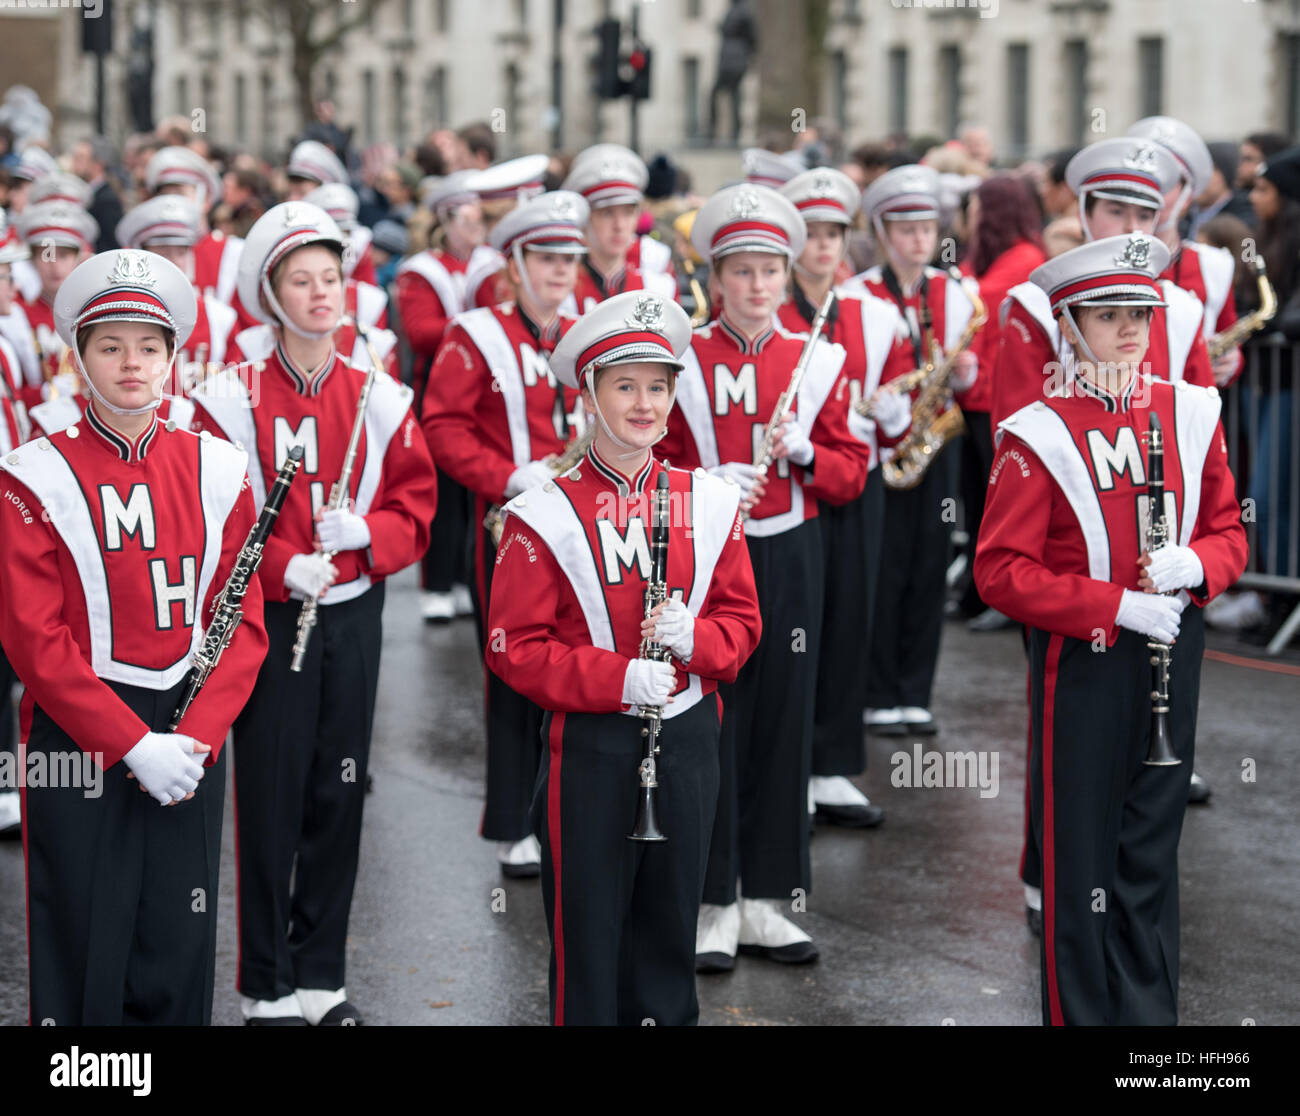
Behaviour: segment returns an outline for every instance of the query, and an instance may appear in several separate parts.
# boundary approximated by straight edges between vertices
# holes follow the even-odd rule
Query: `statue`
[[[750,0],[732,0],[732,4],[720,26],[721,43],[719,52],[715,82],[711,95],[708,137],[712,141],[718,134],[718,95],[725,92],[730,99],[732,120],[731,143],[735,145],[739,143],[741,125],[740,116],[740,84],[751,63],[758,46],[757,25]]]

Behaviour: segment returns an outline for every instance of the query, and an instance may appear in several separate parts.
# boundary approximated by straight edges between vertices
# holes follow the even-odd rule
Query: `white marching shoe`
[[[734,902],[725,906],[707,903],[701,904],[697,922],[696,973],[715,973],[731,971],[734,967],[740,931],[741,917],[738,904]]]
[[[277,1000],[259,1000],[240,995],[241,1012],[246,1026],[308,1026],[297,997],[292,993]]]
[[[1041,937],[1043,932],[1042,893],[1041,888],[1025,884],[1024,891],[1026,907],[1025,909],[1027,926],[1034,935]]]
[[[864,710],[863,720],[870,734],[884,736],[899,736],[906,735],[906,728],[902,722],[902,716],[898,707]]]
[[[0,836],[15,834],[21,830],[21,817],[20,792],[15,791],[0,791]]]
[[[762,956],[775,961],[792,964],[812,962],[817,959],[819,952],[809,935],[782,914],[778,900],[740,898],[740,916],[739,951],[748,955]]]
[[[810,778],[809,791],[810,812],[814,813],[821,819],[832,824],[850,828],[867,828],[879,825],[884,817],[883,809],[871,803],[868,797],[844,776],[814,776]]]
[[[420,594],[420,603],[422,618],[427,622],[434,623],[451,621],[456,615],[453,593],[437,592],[422,590]]]
[[[473,601],[470,590],[466,585],[457,583],[452,588],[451,595],[456,617],[472,616],[474,611]]]
[[[528,878],[540,876],[541,847],[536,837],[531,834],[518,842],[499,842],[497,846],[497,857],[503,875],[512,878]]]

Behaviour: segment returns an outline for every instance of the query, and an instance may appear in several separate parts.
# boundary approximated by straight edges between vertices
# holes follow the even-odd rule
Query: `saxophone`
[[[948,381],[957,356],[967,349],[987,319],[987,311],[978,294],[966,287],[958,270],[954,266],[948,272],[972,304],[972,314],[956,346],[945,355],[932,336],[928,338],[930,358],[923,366],[906,375],[889,382],[884,389],[896,393],[918,391],[912,409],[912,422],[909,431],[888,456],[882,455],[881,467],[884,484],[891,489],[910,489],[917,485],[946,443],[964,432],[965,425],[960,409],[953,401],[953,393]],[[871,399],[863,398],[854,406],[857,413],[872,418]]]
[[[1276,314],[1277,302],[1275,292],[1268,278],[1264,258],[1258,254],[1253,257],[1251,265],[1256,274],[1260,303],[1257,310],[1240,318],[1225,330],[1210,337],[1206,342],[1210,358],[1214,360],[1240,345],[1251,335],[1261,329]]]
[[[551,457],[548,462],[553,474],[557,476],[561,475],[577,465],[586,454],[592,443],[595,433],[595,423],[589,423],[584,433],[577,435],[569,441],[561,454]],[[499,546],[504,526],[504,514],[501,505],[493,504],[488,510],[483,519],[483,526],[488,532],[494,549]]]

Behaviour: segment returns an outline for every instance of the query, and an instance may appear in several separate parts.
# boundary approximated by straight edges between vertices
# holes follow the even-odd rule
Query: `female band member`
[[[694,965],[695,931],[718,787],[719,682],[731,682],[758,642],[760,621],[751,567],[738,516],[739,488],[699,471],[670,470],[650,453],[663,434],[682,357],[690,345],[690,321],[673,301],[643,291],[614,295],[584,316],[557,346],[551,365],[560,383],[577,392],[599,423],[591,448],[575,468],[511,501],[497,558],[489,623],[498,636],[487,647],[488,666],[546,711],[543,732],[547,747],[537,785],[533,817],[543,857],[542,884],[551,939],[550,992],[554,1024],[691,1024],[698,1018]],[[656,813],[666,842],[634,842],[645,709],[662,710]],[[666,600],[645,615],[646,588],[651,566],[652,496],[661,475],[669,476]],[[642,639],[653,639],[671,651],[671,662],[639,657]]]
[[[266,650],[260,588],[253,578],[244,599],[244,619],[219,664],[174,731],[169,726],[215,597],[224,586],[254,520],[244,452],[208,434],[197,435],[157,420],[161,388],[196,319],[196,297],[186,276],[153,254],[119,249],[83,261],[60,286],[53,308],[55,325],[91,395],[83,420],[11,451],[3,458],[6,490],[0,527],[6,561],[0,566],[0,638],[26,691],[22,714],[24,770],[68,773],[69,779],[30,780],[23,792],[32,1023],[204,1025],[210,1021],[215,960],[217,890],[225,780],[224,737],[250,691]]]
[[[305,202],[276,205],[259,219],[244,242],[238,282],[242,304],[272,329],[275,344],[261,371],[246,365],[209,377],[193,394],[200,426],[249,447],[256,464],[249,474],[258,505],[292,445],[306,450],[299,476],[286,501],[260,567],[270,648],[251,700],[235,726],[240,922],[239,984],[245,1021],[331,1024],[360,1023],[360,1012],[346,1000],[344,981],[347,925],[358,861],[366,773],[381,650],[384,579],[419,558],[437,502],[435,472],[411,407],[412,393],[380,371],[375,374],[343,506],[321,512],[330,492],[342,476],[366,370],[345,363],[333,346],[343,302],[342,234],[328,214]],[[318,620],[300,672],[290,670],[302,601],[319,597]]]
[[[1218,392],[1139,373],[1147,355],[1153,308],[1163,300],[1157,277],[1169,263],[1163,244],[1137,233],[1100,240],[1063,254],[1037,269],[1030,280],[1045,292],[1068,346],[1066,380],[1057,390],[1002,421],[975,567],[979,592],[992,607],[1029,626],[1031,693],[1031,823],[1043,860],[1042,1005],[1045,1024],[1173,1025],[1177,1018],[1179,937],[1177,850],[1192,764],[1204,630],[1200,607],[1234,582],[1244,568],[1247,548],[1220,425]],[[1177,767],[1145,766],[1153,710],[1150,640],[1174,645],[1169,720]],[[1144,439],[1154,413],[1164,429],[1164,508],[1149,508]],[[1149,551],[1149,525],[1162,513],[1169,524],[1169,545]]]

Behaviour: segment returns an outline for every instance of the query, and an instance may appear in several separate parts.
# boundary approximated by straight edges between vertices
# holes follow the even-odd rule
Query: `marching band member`
[[[75,394],[78,384],[67,349],[56,330],[53,307],[57,291],[70,273],[90,256],[99,233],[97,222],[83,209],[58,200],[26,207],[18,222],[19,236],[27,246],[41,283],[40,295],[32,301],[24,301],[23,308],[33,330],[41,377],[35,384],[29,378],[21,396],[30,408],[56,391],[61,394]]]
[[[323,185],[332,184],[350,185],[350,177],[346,169],[335,153],[323,143],[313,140],[305,140],[296,144],[291,151],[286,170],[288,185],[287,201],[298,201],[307,200],[310,194]]]
[[[1176,194],[1166,202],[1159,215],[1156,234],[1171,252],[1171,261],[1167,272],[1161,276],[1196,296],[1204,306],[1203,333],[1207,338],[1230,327],[1238,319],[1234,294],[1235,260],[1231,252],[1181,237],[1180,221],[1196,199],[1208,189],[1215,168],[1208,146],[1187,124],[1169,117],[1156,116],[1141,119],[1129,129],[1128,135],[1150,140],[1163,146],[1176,160],[1180,171]],[[1245,365],[1240,349],[1236,346],[1212,362],[1214,382],[1220,388],[1226,387]]]
[[[742,168],[746,181],[754,185],[760,185],[775,189],[779,189],[807,169],[805,159],[797,152],[774,153],[762,148],[747,148],[742,153]]]
[[[50,154],[41,147],[30,145],[24,149],[16,165],[10,169],[10,186],[6,202],[9,219],[13,222],[9,231],[12,236],[16,231],[17,220],[29,203],[28,197],[33,184],[42,177],[59,172],[58,164]],[[17,291],[25,303],[32,303],[39,297],[42,285],[38,274],[29,259],[15,261],[13,268],[13,278]]]
[[[549,163],[548,155],[534,154],[505,161],[477,172],[470,185],[479,198],[485,233],[490,234],[498,223],[517,206],[544,192],[543,180]],[[477,247],[469,260],[465,275],[465,306],[489,308],[514,297],[506,270],[506,261],[490,243]]]
[[[553,372],[598,421],[593,443],[581,462],[560,477],[511,500],[497,557],[489,623],[503,638],[488,645],[488,665],[546,711],[542,732],[547,744],[533,810],[543,858],[542,887],[551,939],[550,996],[554,1024],[694,1024],[698,1018],[693,944],[718,788],[719,683],[732,683],[760,636],[759,607],[739,516],[739,488],[704,473],[666,468],[650,451],[662,436],[691,332],[686,314],[669,299],[647,292],[629,292],[606,299],[565,334],[552,357]],[[640,710],[663,709],[655,814],[666,842],[628,841],[638,817],[637,772],[645,751]],[[646,590],[651,571],[652,495],[661,474],[669,477],[665,600],[645,618]],[[639,657],[642,638],[655,640],[671,651],[671,662]]]
[[[418,406],[422,406],[427,378],[450,321],[465,310],[465,274],[470,261],[483,244],[484,224],[478,196],[469,186],[476,172],[467,169],[451,173],[434,186],[425,199],[436,220],[431,246],[408,257],[397,269],[396,290],[401,321],[414,358],[414,384]],[[473,613],[465,565],[466,531],[470,521],[471,499],[468,490],[443,469],[439,471],[438,513],[431,529],[430,544],[421,569],[421,609],[425,621],[442,621]]]
[[[584,314],[606,298],[624,291],[646,289],[672,299],[676,296],[676,276],[671,270],[671,250],[648,237],[637,237],[636,228],[650,174],[643,161],[632,150],[616,144],[599,144],[584,150],[576,157],[562,188],[581,194],[591,208],[587,232],[587,252],[580,269],[575,298],[577,311]],[[654,259],[659,266],[653,271],[643,271],[633,259]],[[646,241],[657,246],[658,250],[646,247]]]
[[[1077,153],[1066,166],[1067,181],[1077,195],[1081,223],[1087,241],[1140,232],[1152,236],[1167,195],[1178,186],[1178,163],[1165,147],[1150,140],[1130,137],[1098,141]],[[1010,289],[1001,319],[1004,342],[1000,345],[991,416],[993,426],[1020,408],[1040,398],[1055,371],[1057,381],[1065,353],[1057,326],[1039,287],[1025,282]],[[1154,307],[1147,360],[1172,381],[1182,380],[1208,387],[1214,380],[1201,329],[1205,310],[1197,297],[1165,280],[1165,305]]]
[[[495,543],[483,525],[488,509],[552,478],[547,458],[560,453],[584,429],[576,395],[557,383],[547,359],[572,320],[559,312],[575,285],[587,214],[586,201],[570,191],[556,191],[533,198],[508,214],[492,231],[491,245],[504,258],[517,301],[468,311],[452,321],[429,377],[423,412],[423,430],[440,466],[475,496],[470,528],[474,531],[474,592],[480,643],[486,646]],[[487,799],[481,825],[481,836],[498,843],[497,855],[503,874],[512,877],[537,876],[540,871],[540,848],[526,820],[540,759],[542,710],[490,671],[486,677]]]
[[[844,503],[859,497],[866,481],[868,448],[847,431],[847,393],[836,393],[845,354],[841,347],[820,341],[814,347],[791,414],[774,433],[770,466],[764,479],[755,463],[765,439],[765,429],[804,349],[807,337],[787,331],[776,316],[788,279],[790,261],[800,256],[806,239],[803,219],[788,198],[763,187],[744,184],[719,191],[698,211],[690,234],[698,253],[710,261],[723,308],[715,321],[696,331],[678,383],[677,410],[670,416],[663,458],[686,467],[702,467],[739,483],[747,516],[744,526],[767,637],[731,685],[722,687],[721,784],[696,945],[698,971],[717,972],[734,968],[736,948],[784,963],[812,962],[819,954],[813,941],[780,908],[810,887],[807,802],[822,601],[823,558],[817,518],[821,502]]]
[[[955,454],[942,451],[914,488],[885,490],[884,537],[890,540],[889,560],[882,563],[876,594],[868,689],[868,728],[878,735],[935,734],[938,727],[929,708],[942,631],[950,523],[936,511],[954,487]],[[932,343],[947,351],[955,348],[973,313],[971,300],[956,280],[929,264],[938,247],[939,177],[932,168],[912,164],[894,169],[877,178],[863,195],[863,207],[888,261],[856,276],[843,287],[850,294],[862,290],[896,305],[904,321],[914,368],[923,366],[932,356]],[[979,360],[968,350],[957,355],[950,382],[957,392],[974,386]]]
[[[345,312],[360,321],[365,328],[387,326],[387,292],[379,285],[372,250],[373,231],[358,221],[360,201],[355,191],[346,183],[329,182],[317,187],[302,199],[321,208],[333,218],[347,238],[344,262],[344,271],[347,284]]]
[[[83,422],[15,449],[2,459],[9,493],[0,516],[5,562],[0,569],[0,637],[26,690],[21,721],[26,757],[102,769],[102,793],[91,795],[83,782],[23,789],[29,940],[30,1020],[63,1025],[204,1024],[210,1021],[215,963],[217,893],[225,780],[223,742],[233,717],[245,702],[266,649],[259,586],[250,581],[243,620],[220,662],[173,732],[169,726],[206,621],[255,519],[244,453],[225,442],[157,421],[161,386],[196,317],[195,295],[186,277],[166,260],[132,250],[113,250],[82,262],[60,286],[53,309],[57,329],[92,397]]]
[[[1043,857],[1042,1005],[1045,1024],[1172,1025],[1177,1019],[1179,937],[1177,851],[1193,756],[1204,626],[1200,608],[1239,577],[1248,554],[1214,390],[1140,374],[1157,306],[1168,288],[1156,280],[1170,259],[1164,244],[1138,233],[1097,240],[1039,266],[1030,279],[1046,293],[1066,344],[1070,375],[1060,387],[1002,421],[975,568],[980,593],[990,605],[1029,626],[1032,740],[1030,768],[1032,828]],[[1148,640],[1172,644],[1170,736],[1179,767],[1145,766],[1151,729],[1152,660]],[[1169,544],[1150,553],[1148,492],[1143,442],[1153,412],[1164,430],[1164,513],[1170,521]]]
[[[861,719],[865,703],[874,593],[880,563],[884,505],[875,422],[850,413],[850,429],[867,443],[871,456],[863,495],[840,506],[827,505],[819,514],[824,560],[824,601],[815,712],[809,810],[832,824],[868,828],[883,821],[883,812],[847,778],[864,773],[866,762]],[[859,208],[860,194],[849,176],[833,169],[821,168],[800,173],[779,189],[803,216],[807,235],[805,246],[791,272],[790,297],[780,308],[779,319],[790,332],[807,332],[845,257],[848,231]],[[834,296],[824,335],[846,351],[842,379],[835,391],[846,392],[850,407],[865,396],[893,409],[890,433],[901,434],[911,419],[906,398],[877,391],[881,384],[911,370],[910,350],[901,340],[906,328],[894,306],[864,291],[857,297]]]
[[[7,341],[20,366],[21,382],[16,390],[22,395],[31,387],[38,388],[42,382],[41,366],[34,331],[25,311],[18,271],[23,266],[34,276],[29,250],[18,234],[16,228],[8,223],[4,211],[0,209],[0,337]],[[39,292],[40,284],[38,277],[35,289]]]
[[[327,214],[304,202],[276,205],[257,221],[243,245],[238,283],[242,302],[270,328],[275,342],[262,367],[228,368],[208,378],[193,392],[199,426],[251,448],[251,486],[259,506],[292,445],[306,449],[300,476],[288,495],[260,567],[270,648],[249,703],[234,726],[240,937],[239,988],[246,1022],[338,1025],[362,1020],[345,995],[345,941],[359,852],[366,772],[379,670],[384,580],[422,554],[435,508],[435,472],[411,408],[412,392],[381,372],[375,374],[344,507],[321,512],[329,490],[343,474],[345,451],[355,424],[365,369],[348,365],[333,346],[343,302],[343,234]],[[301,673],[289,670],[302,601],[317,597],[321,607]]]

